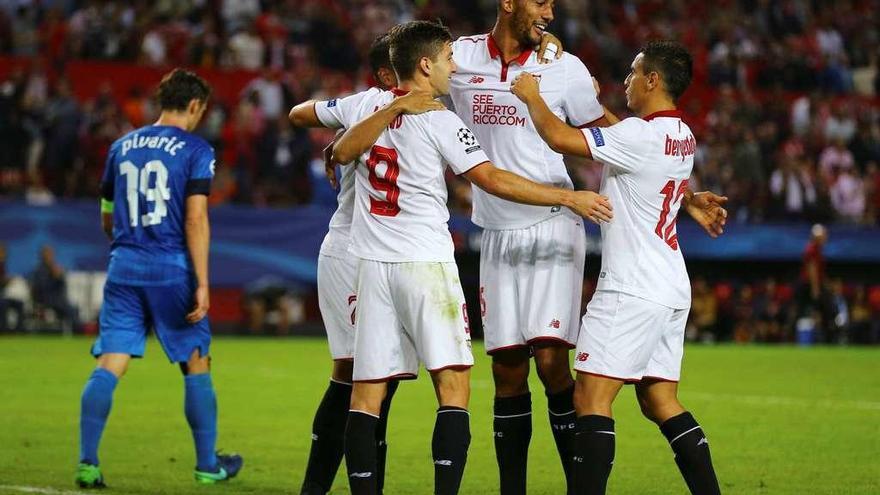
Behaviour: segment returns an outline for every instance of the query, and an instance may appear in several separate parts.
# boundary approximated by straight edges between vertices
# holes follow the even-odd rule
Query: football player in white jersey
[[[329,492],[343,456],[343,436],[351,396],[354,340],[354,315],[356,302],[355,283],[357,263],[348,252],[350,241],[350,228],[354,206],[354,167],[343,167],[337,179],[335,165],[330,158],[332,143],[324,150],[327,175],[334,187],[338,187],[338,207],[329,223],[329,230],[322,244],[318,261],[318,286],[319,306],[327,333],[333,366],[330,383],[314,417],[312,432],[312,445],[300,495],[324,495]],[[338,100],[318,102],[311,100],[295,106],[289,114],[294,126],[340,128],[342,124],[333,110]],[[375,40],[369,51],[369,61],[377,86],[360,95],[380,92],[398,85],[388,54],[389,40],[384,34]],[[387,454],[386,432],[390,403],[399,382],[393,380],[389,385],[389,392],[382,406],[381,419],[376,431],[377,453],[377,478],[378,490],[381,494],[384,483],[384,467]]]
[[[458,493],[470,438],[467,408],[469,397],[469,369],[473,363],[465,306],[448,227],[447,190],[444,176],[446,165],[484,190],[517,202],[570,208],[578,214],[607,222],[612,216],[606,200],[595,193],[539,184],[491,165],[477,139],[457,115],[445,109],[412,116],[405,108],[411,100],[421,98],[430,104],[439,105],[433,98],[447,93],[455,67],[449,30],[437,23],[416,21],[392,29],[391,57],[401,88],[367,96],[354,105],[343,99],[338,105],[344,126],[348,129],[334,147],[334,160],[345,163],[358,158],[351,252],[359,257],[354,372],[354,387],[345,444],[349,481],[353,494],[374,494],[375,449],[369,449],[387,379],[394,377],[415,378],[421,361],[432,375],[439,403],[432,446],[435,469],[435,494]]]
[[[570,489],[575,415],[573,401],[574,382],[569,363],[569,351],[576,343],[580,319],[586,239],[582,221],[564,208],[516,204],[473,187],[473,221],[483,229],[480,263],[480,300],[486,349],[493,359],[492,371],[495,385],[494,418],[494,439],[502,495],[524,495],[526,491],[527,455],[532,432],[532,407],[528,381],[531,356],[547,397],[549,422]],[[536,182],[568,188],[573,187],[561,155],[551,150],[534,129],[524,104],[510,93],[510,84],[522,70],[541,76],[541,91],[555,114],[576,126],[608,124],[596,96],[590,72],[578,58],[563,52],[560,59],[546,65],[532,50],[553,18],[554,0],[499,0],[496,24],[489,34],[458,38],[453,47],[458,71],[453,78],[450,94],[455,113],[471,128],[493,163]]]
[[[611,405],[624,383],[635,383],[638,400],[644,415],[659,426],[671,445],[678,466],[692,494],[711,495],[720,493],[704,431],[677,399],[685,325],[690,305],[690,283],[676,233],[676,218],[684,196],[689,195],[688,180],[692,171],[696,142],[675,103],[691,82],[693,61],[686,49],[676,42],[657,41],[648,43],[635,58],[625,82],[628,107],[637,115],[605,128],[576,129],[565,124],[550,110],[539,92],[539,81],[528,73],[518,77],[511,91],[526,104],[537,130],[556,152],[588,157],[605,164],[600,192],[610,197],[615,207],[615,218],[602,226],[602,263],[597,290],[586,311],[578,341],[575,364],[578,375],[574,399],[577,415],[574,473],[576,494],[604,494],[614,457],[615,436]],[[710,206],[696,215],[716,216],[718,233],[724,217],[723,208]]]

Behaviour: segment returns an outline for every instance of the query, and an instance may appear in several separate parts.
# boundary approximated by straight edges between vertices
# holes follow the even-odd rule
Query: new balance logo
[[[319,437],[318,436],[318,435],[313,433],[311,436],[313,441],[317,441]]]
[[[434,460],[434,464],[436,465],[447,466],[452,466],[452,464],[453,464],[451,460]]]
[[[485,79],[482,77],[477,76],[473,76],[468,82],[470,84],[479,84],[483,82],[484,82]]]
[[[576,357],[577,362],[583,362],[587,361],[589,357],[589,353],[583,352],[579,352]]]
[[[705,445],[709,445],[709,444],[708,440],[704,437],[698,442],[697,446],[699,446],[705,444]]]
[[[371,477],[373,473],[371,472],[364,472],[360,473],[356,472],[355,473],[351,473],[349,476],[353,478],[367,478]]]
[[[560,329],[561,323],[558,319],[553,319],[548,326],[550,328]]]

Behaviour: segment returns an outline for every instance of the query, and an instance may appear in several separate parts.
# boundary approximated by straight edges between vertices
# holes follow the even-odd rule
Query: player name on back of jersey
[[[696,143],[695,138],[691,135],[684,139],[675,139],[666,134],[665,149],[664,154],[668,156],[681,156],[682,162],[687,156],[694,155],[696,150]]]
[[[143,136],[136,133],[122,142],[122,149],[121,153],[123,157],[130,150],[146,148],[153,149],[161,149],[172,156],[176,156],[176,153],[182,149],[186,145],[186,141],[179,140],[176,136],[169,137],[151,136]]]

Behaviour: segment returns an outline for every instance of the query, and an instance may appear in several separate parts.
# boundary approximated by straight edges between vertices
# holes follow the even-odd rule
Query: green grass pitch
[[[724,494],[880,494],[880,349],[873,348],[689,346],[685,354],[681,399],[705,427]],[[309,448],[311,418],[325,388],[330,368],[326,343],[319,339],[253,339],[217,338],[213,347],[214,379],[219,401],[219,447],[243,453],[246,466],[239,477],[224,485],[198,487],[193,480],[194,453],[182,410],[183,388],[178,368],[169,364],[155,341],[149,343],[147,358],[134,363],[116,391],[112,414],[100,449],[102,467],[110,489],[103,493],[146,494],[297,494]],[[94,362],[88,357],[89,339],[2,337],[0,341],[0,493],[81,493],[72,486],[77,454],[79,395]],[[686,492],[666,443],[655,427],[640,416],[631,387],[626,387],[616,403],[617,453],[608,492],[612,494],[680,494]],[[433,485],[430,443],[436,401],[425,373],[418,381],[402,384],[390,414],[387,494],[429,494]],[[497,494],[497,472],[492,444],[492,385],[488,360],[481,347],[475,344],[471,426],[473,438],[461,494]],[[561,471],[546,418],[546,402],[537,381],[533,381],[534,427],[529,466],[529,494],[564,494]],[[332,494],[349,493],[344,475],[339,474]]]

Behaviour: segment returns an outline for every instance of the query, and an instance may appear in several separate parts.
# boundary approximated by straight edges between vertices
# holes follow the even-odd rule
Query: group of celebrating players
[[[623,383],[634,383],[641,410],[668,439],[685,482],[693,494],[720,494],[704,432],[676,398],[691,288],[674,227],[681,206],[713,237],[723,232],[725,197],[688,190],[696,143],[675,104],[691,81],[692,59],[677,42],[651,41],[636,55],[625,83],[627,104],[636,117],[620,120],[598,102],[598,89],[582,61],[551,44],[536,54],[553,16],[553,0],[499,0],[498,19],[490,34],[454,39],[439,22],[415,21],[395,26],[371,47],[370,60],[377,87],[341,99],[302,102],[289,112],[295,126],[341,129],[325,153],[331,180],[339,186],[339,203],[317,261],[319,300],[334,363],[331,381],[314,418],[311,450],[301,494],[327,494],[344,455],[352,494],[380,494],[384,486],[388,411],[399,380],[415,378],[422,363],[431,375],[438,402],[432,445],[435,494],[458,494],[471,440],[468,409],[472,355],[467,313],[448,227],[446,167],[473,183],[473,221],[483,228],[480,267],[480,311],[495,384],[494,439],[502,495],[524,494],[533,410],[527,381],[532,356],[547,397],[549,419],[570,494],[604,494],[614,457],[615,437],[611,406]],[[83,390],[78,485],[85,488],[105,485],[96,454],[116,384],[132,357],[143,356],[146,326],[152,326],[170,360],[179,363],[185,377],[185,411],[197,449],[196,481],[212,483],[234,477],[242,467],[241,456],[215,454],[216,402],[209,372],[207,198],[214,165],[212,148],[194,134],[211,91],[196,75],[178,69],[164,78],[158,94],[162,112],[158,122],[119,139],[110,149],[103,184],[102,221],[113,242],[99,336],[92,350],[99,363]],[[602,262],[597,289],[582,319],[580,313],[586,241],[582,217],[601,225]],[[561,155],[584,156],[605,164],[600,192],[574,191]],[[574,380],[568,358],[575,347]]]

